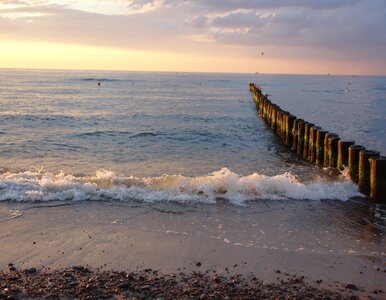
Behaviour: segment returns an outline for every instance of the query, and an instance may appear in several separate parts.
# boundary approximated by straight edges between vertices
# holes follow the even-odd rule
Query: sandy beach
[[[76,266],[84,266],[92,270],[138,272],[150,269],[166,275],[196,272],[214,272],[219,276],[254,276],[264,284],[282,284],[294,276],[311,287],[364,297],[368,295],[380,299],[385,282],[385,242],[383,233],[370,224],[360,224],[363,215],[358,204],[333,202],[265,201],[250,204],[248,208],[231,206],[220,201],[215,205],[186,205],[170,203],[154,204],[136,203],[111,203],[83,202],[68,204],[61,202],[34,204],[20,204],[14,203],[2,204],[1,210],[0,245],[0,265],[2,270],[36,268],[42,272],[50,272]],[[330,219],[337,220],[332,226]],[[2,281],[8,276],[2,275]]]

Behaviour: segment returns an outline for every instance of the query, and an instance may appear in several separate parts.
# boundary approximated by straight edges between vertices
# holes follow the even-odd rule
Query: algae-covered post
[[[380,153],[376,151],[370,150],[361,150],[359,153],[358,175],[358,183],[359,191],[364,194],[369,196],[370,190],[370,166],[369,159],[372,157],[379,157]]]
[[[348,150],[349,146],[353,145],[356,143],[353,141],[344,141],[340,140],[338,143],[338,156],[337,167],[340,171],[341,170],[345,169],[343,168],[348,166]]]
[[[366,147],[359,145],[351,145],[353,146],[349,146],[348,157],[348,162],[349,174],[352,181],[356,183],[358,182],[358,174],[359,156],[359,152],[366,149],[364,148]]]
[[[323,166],[324,162],[324,146],[325,136],[328,132],[322,129],[317,129],[316,136],[316,143],[315,150],[316,154],[315,163],[318,165]]]
[[[339,140],[340,140],[338,136],[330,136],[328,139],[328,151],[329,167],[331,168],[335,168],[337,167],[338,151],[338,144]]]
[[[378,157],[370,157],[369,161],[370,163],[370,197],[377,201],[386,202],[386,157],[382,156]]]
[[[302,119],[295,119],[293,125],[292,131],[293,141],[291,149],[293,152],[297,152],[298,138],[298,131],[299,123],[303,123],[305,121]]]
[[[303,159],[307,160],[308,159],[309,145],[309,140],[310,130],[315,124],[307,122],[305,123],[304,136],[303,154]]]
[[[292,129],[294,125],[296,118],[294,115],[290,114],[288,114],[285,119],[285,132],[286,130],[285,137],[285,143],[286,145],[291,147],[293,142],[293,138]]]
[[[324,144],[324,148],[323,153],[324,151],[324,157],[323,164],[325,167],[329,167],[330,165],[330,156],[329,145],[329,141],[330,137],[333,138],[338,138],[338,136],[337,134],[328,132],[328,133],[325,134]]]
[[[300,157],[302,157],[303,151],[304,141],[304,137],[305,123],[307,122],[300,120],[299,121],[297,124],[298,125],[297,134],[297,140],[298,138],[297,145],[297,155]]]
[[[317,126],[313,126],[310,128],[309,135],[309,144],[308,149],[309,147],[308,154],[308,161],[313,164],[315,164],[316,160],[316,145],[317,131],[321,129],[321,128]]]

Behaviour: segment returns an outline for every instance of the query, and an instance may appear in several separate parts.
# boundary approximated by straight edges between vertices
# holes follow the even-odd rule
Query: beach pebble
[[[355,284],[349,283],[351,284],[346,284],[345,287],[347,289],[354,290],[358,290],[357,286]]]
[[[30,268],[25,270],[27,274],[28,273],[31,274],[35,274],[37,271],[37,269],[33,267]]]

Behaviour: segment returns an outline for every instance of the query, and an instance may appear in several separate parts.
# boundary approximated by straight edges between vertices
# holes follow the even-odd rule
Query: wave
[[[136,133],[127,131],[116,131],[112,130],[102,131],[96,130],[98,131],[84,132],[78,133],[74,135],[69,135],[72,137],[80,137],[78,138],[97,136],[97,137],[102,136],[129,136],[129,138],[149,137],[154,137],[163,134],[159,132],[140,132]]]
[[[310,200],[333,199],[345,201],[353,197],[360,196],[355,185],[349,179],[341,178],[337,181],[331,182],[321,178],[310,182],[302,182],[295,176],[289,173],[273,176],[267,176],[256,173],[245,176],[238,175],[226,168],[222,169],[206,176],[192,177],[177,175],[164,175],[157,177],[140,177],[120,175],[111,171],[101,170],[92,176],[78,176],[62,173],[56,174],[38,171],[34,172],[30,171],[15,173],[7,171],[0,174],[0,201],[19,201],[24,202],[33,201],[82,201],[87,200],[100,201],[138,201],[153,202],[172,201],[182,203],[204,203],[213,204],[219,199],[224,199],[234,205],[245,205],[247,201],[252,201],[262,199],[283,200],[288,199],[301,200],[305,199]]]
[[[83,78],[79,80],[86,81],[119,81],[116,79],[102,78],[98,78],[91,77],[87,78]]]

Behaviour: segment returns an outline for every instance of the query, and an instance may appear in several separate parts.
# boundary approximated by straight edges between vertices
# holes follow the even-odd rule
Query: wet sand
[[[282,285],[292,277],[304,279],[304,284],[357,296],[382,298],[385,281],[386,263],[383,208],[362,203],[358,200],[350,202],[326,201],[260,201],[245,207],[234,207],[220,200],[216,205],[148,204],[134,202],[128,203],[107,203],[85,202],[68,204],[59,202],[34,204],[3,203],[0,208],[0,265],[2,270],[8,270],[11,262],[16,269],[36,268],[48,272],[80,265],[100,272],[109,270],[135,272],[147,269],[156,270],[165,275],[196,272],[214,272],[219,276],[231,277],[239,274],[245,277],[256,276],[261,283]]]

